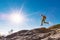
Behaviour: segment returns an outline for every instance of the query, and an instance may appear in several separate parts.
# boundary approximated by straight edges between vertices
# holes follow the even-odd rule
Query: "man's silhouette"
[[[48,24],[50,23],[46,22],[46,16],[41,14],[42,18],[41,23],[41,27],[44,23]]]
[[[13,29],[12,29],[7,33],[12,34],[13,33]]]

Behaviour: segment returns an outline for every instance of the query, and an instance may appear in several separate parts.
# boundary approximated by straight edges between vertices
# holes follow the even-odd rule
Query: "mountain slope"
[[[43,28],[45,27],[41,28],[38,28],[30,30],[22,30],[12,34],[5,37],[7,40],[60,40],[60,32],[56,31],[57,30],[60,29],[60,24],[56,24],[58,25],[54,25],[48,28]],[[55,28],[56,30],[54,30]]]

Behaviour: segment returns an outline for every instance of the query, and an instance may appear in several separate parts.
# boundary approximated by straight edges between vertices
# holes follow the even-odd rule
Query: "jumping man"
[[[42,17],[41,24],[42,27],[43,23],[50,24],[44,20],[46,20],[46,16],[41,14]]]

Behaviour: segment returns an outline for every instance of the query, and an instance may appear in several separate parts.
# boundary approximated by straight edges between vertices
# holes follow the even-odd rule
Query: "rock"
[[[50,38],[49,36],[48,40],[58,40],[55,38]]]
[[[60,23],[59,25],[55,25],[49,28],[38,28],[30,30],[22,30],[12,34],[5,37],[7,40],[60,40],[60,33],[53,29],[60,28]]]
[[[25,37],[27,35],[31,35],[36,34],[32,31],[26,31],[28,32],[24,33]]]
[[[56,39],[59,40],[60,40],[60,38]]]

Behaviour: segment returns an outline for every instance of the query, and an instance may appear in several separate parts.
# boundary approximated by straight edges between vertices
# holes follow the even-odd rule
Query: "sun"
[[[24,20],[25,19],[23,15],[16,13],[14,13],[10,15],[10,21],[14,23],[22,23]]]

